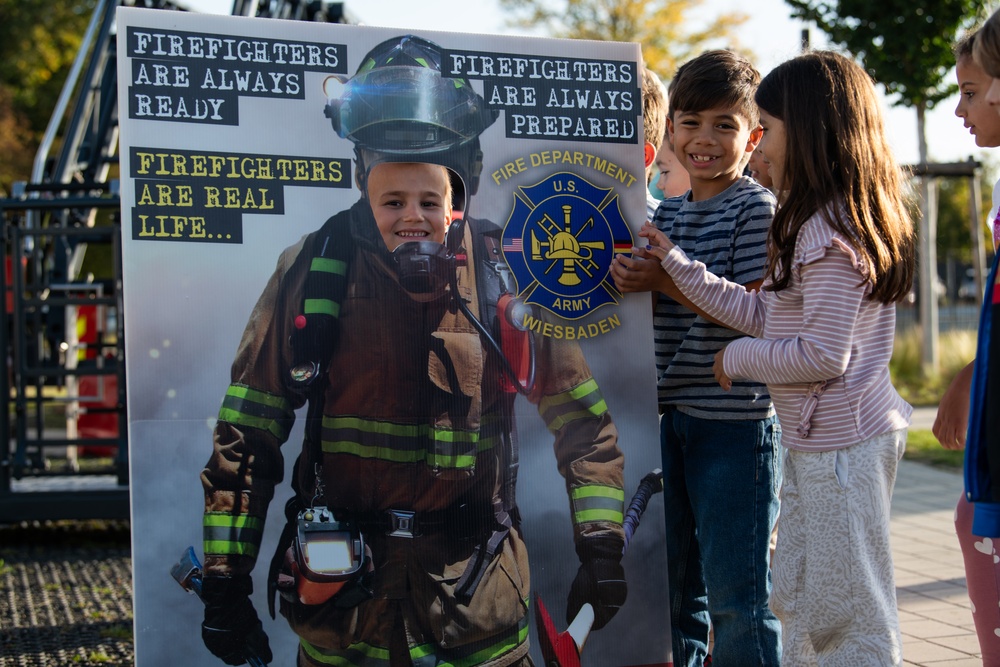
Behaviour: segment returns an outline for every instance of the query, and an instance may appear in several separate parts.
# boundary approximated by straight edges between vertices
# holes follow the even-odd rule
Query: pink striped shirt
[[[789,286],[779,292],[747,290],[707,272],[703,263],[692,261],[675,246],[662,262],[664,267],[687,297],[715,319],[755,337],[736,340],[725,349],[724,366],[727,376],[766,382],[782,429],[782,445],[799,451],[825,451],[850,446],[876,435],[907,427],[912,410],[891,385],[888,363],[892,353],[895,324],[895,307],[868,299],[871,287],[858,266],[856,253],[818,214],[804,224],[798,235]]]

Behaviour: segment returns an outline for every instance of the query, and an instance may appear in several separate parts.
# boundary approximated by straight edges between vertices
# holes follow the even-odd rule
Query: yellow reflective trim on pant
[[[244,385],[232,384],[228,388],[219,411],[219,420],[240,426],[253,428],[268,432],[281,442],[287,440],[290,427],[294,419],[294,413],[289,402],[283,397],[252,389]]]
[[[247,515],[234,515],[222,513],[206,513],[203,518],[203,531],[204,551],[205,555],[243,555],[256,556],[259,551],[264,523],[262,519]]]
[[[586,485],[571,489],[570,498],[573,511],[573,520],[575,524],[598,521],[622,524],[624,512],[624,491],[619,488],[601,485]]]
[[[316,662],[337,667],[389,667],[389,652],[387,648],[378,647],[362,642],[353,643],[341,651],[326,650],[312,645],[304,639],[300,638],[300,644],[308,657]]]
[[[515,628],[485,640],[453,649],[444,649],[434,644],[428,643],[410,647],[409,654],[413,667],[471,667],[495,660],[512,651],[525,642],[528,637],[528,618],[527,613]],[[318,648],[300,637],[300,643],[304,651],[310,659],[318,663],[338,667],[389,667],[389,652],[387,648],[378,647],[362,642],[353,643],[345,649],[333,650]]]
[[[497,441],[492,437],[481,440],[478,432],[440,429],[427,425],[402,424],[370,420],[354,417],[324,417],[321,446],[323,451],[330,454],[347,454],[364,458],[378,459],[400,463],[412,463],[423,462],[432,467],[459,469],[471,469],[475,464],[478,453],[490,447]]]
[[[555,432],[562,428],[567,424],[573,421],[599,418],[607,413],[607,405],[594,378],[590,378],[579,385],[565,392],[551,396],[544,397],[539,403],[539,411],[550,431]]]

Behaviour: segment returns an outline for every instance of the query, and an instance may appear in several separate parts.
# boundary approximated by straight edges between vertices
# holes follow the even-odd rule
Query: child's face
[[[368,195],[377,226],[388,249],[392,251],[403,243],[411,241],[433,241],[444,244],[445,233],[452,216],[449,188],[448,172],[443,166],[423,163],[381,163],[372,168],[368,177]]]
[[[729,107],[717,107],[697,112],[676,109],[668,123],[669,140],[673,143],[676,156],[690,176],[693,197],[697,199],[704,199],[721,193],[742,175],[742,161],[746,153],[753,151],[760,136],[756,126],[751,127],[748,120],[744,115]]]
[[[784,174],[785,157],[787,148],[785,126],[783,121],[761,110],[760,115],[760,121],[763,129],[763,133],[758,150],[761,154],[773,187],[777,192],[786,189]]]
[[[773,187],[773,182],[768,172],[768,166],[764,159],[761,149],[762,141],[751,155],[748,164],[750,171],[750,176],[760,184],[767,188]]]
[[[655,186],[662,192],[665,197],[674,197],[682,195],[690,189],[690,177],[677,158],[669,141],[664,141],[656,155],[655,164],[660,173]]]
[[[992,106],[987,99],[987,93],[994,81],[971,57],[964,57],[959,59],[956,65],[956,71],[960,92],[959,101],[955,110],[955,115],[964,120],[964,125],[974,137],[977,147],[996,147],[1000,145],[1000,107]]]
[[[985,95],[985,102],[1000,114],[1000,79],[992,77],[990,85]]]

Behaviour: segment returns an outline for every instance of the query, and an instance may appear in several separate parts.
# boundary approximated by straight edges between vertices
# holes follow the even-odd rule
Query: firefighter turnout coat
[[[326,506],[366,518],[399,509],[414,513],[417,537],[396,537],[369,526],[363,530],[374,561],[373,598],[346,610],[329,603],[309,606],[281,597],[281,610],[300,639],[300,661],[317,665],[390,665],[390,652],[408,651],[412,665],[509,665],[527,655],[529,580],[527,553],[516,524],[488,563],[472,597],[464,600],[455,590],[478,546],[490,535],[504,480],[504,400],[497,366],[471,322],[455,307],[448,287],[423,295],[407,293],[401,286],[363,199],[349,211],[357,244],[346,267],[347,288],[339,307],[339,339],[329,364],[318,443],[294,448],[310,464],[296,466],[303,504],[311,503],[319,469]],[[286,467],[281,447],[306,396],[289,388],[287,377],[294,360],[290,339],[313,258],[308,250],[315,233],[282,253],[276,269],[252,312],[241,341],[214,434],[214,451],[201,476],[205,492],[204,541],[206,575],[248,574],[259,555],[266,511]],[[623,462],[613,421],[577,344],[538,336],[536,344],[537,379],[530,397],[553,436],[556,462],[568,492],[571,519],[577,546],[582,540],[622,536]],[[475,303],[476,261],[471,255],[472,233],[466,224],[464,247],[469,259],[459,271],[459,296]],[[436,519],[420,530],[421,516]],[[452,512],[464,526],[446,520]]]

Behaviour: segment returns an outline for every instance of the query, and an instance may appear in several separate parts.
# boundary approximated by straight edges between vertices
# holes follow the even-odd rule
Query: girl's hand
[[[934,435],[945,449],[954,450],[961,450],[965,448],[970,402],[971,379],[973,363],[970,363],[957,374],[942,397],[932,430]]]
[[[723,363],[725,348],[723,348],[714,357],[713,371],[715,378],[721,387],[726,391],[730,391],[732,385],[732,381],[726,374],[724,370]]]
[[[647,221],[640,230],[639,236],[647,239],[649,242],[645,249],[652,255],[656,257],[661,261],[674,246],[667,236],[653,225]]]

